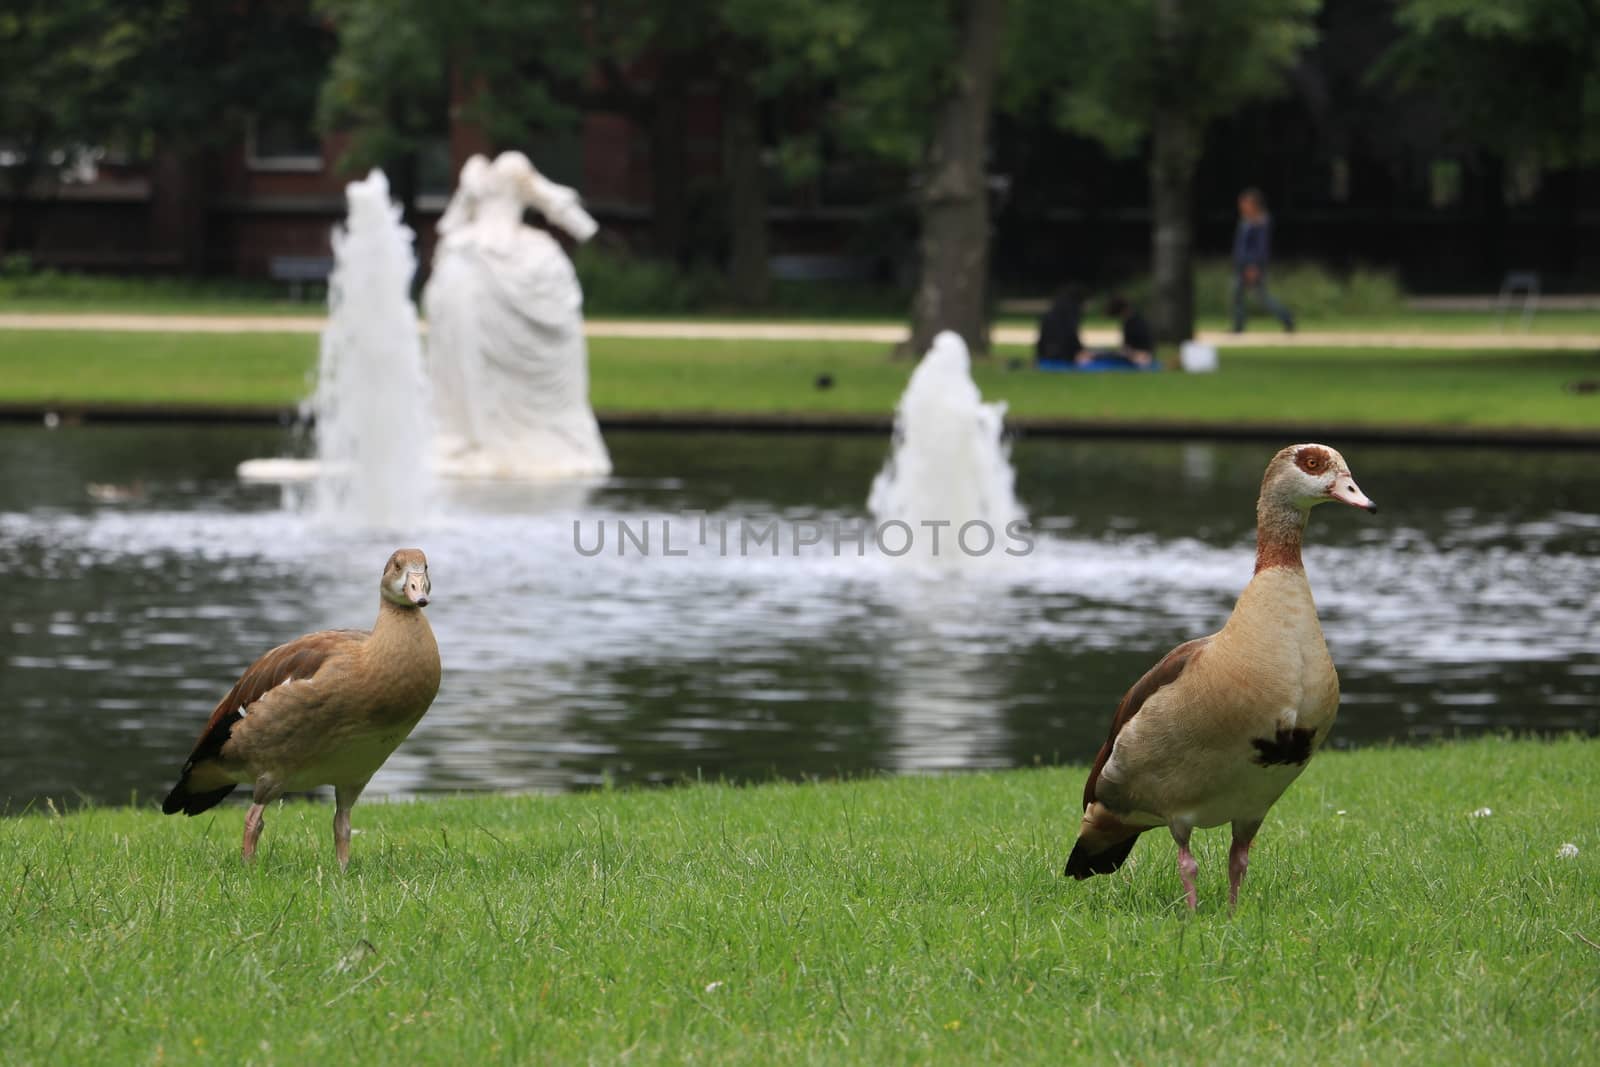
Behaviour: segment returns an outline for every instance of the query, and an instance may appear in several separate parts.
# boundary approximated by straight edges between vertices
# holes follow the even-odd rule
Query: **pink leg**
[[[1189,848],[1189,841],[1191,829],[1188,825],[1172,824],[1170,830],[1178,846],[1178,866],[1186,897],[1188,907],[1191,913],[1197,911],[1197,895],[1196,880],[1198,865]]]
[[[350,821],[350,810],[341,807],[336,809],[334,820],[334,837],[336,852],[336,857],[342,871],[348,869],[349,859],[351,830]]]
[[[1249,866],[1249,851],[1260,825],[1260,821],[1252,823],[1244,823],[1234,822],[1233,827],[1233,837],[1229,855],[1229,892],[1230,910],[1236,908],[1239,890]]]
[[[258,840],[264,827],[264,813],[265,807],[281,796],[282,790],[270,776],[263,775],[254,782],[253,804],[248,813],[245,822],[242,854],[243,860],[247,863],[253,862]]]
[[[259,837],[264,827],[264,803],[255,803],[249,810],[245,821],[242,850],[242,858],[244,862],[249,863],[253,862]]]
[[[350,821],[351,810],[359,797],[366,783],[353,786],[336,786],[336,808],[333,827],[336,856],[342,871],[347,869],[349,864],[351,828]]]

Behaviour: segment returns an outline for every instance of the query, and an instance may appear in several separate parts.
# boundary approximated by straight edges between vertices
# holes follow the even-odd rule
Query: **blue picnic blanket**
[[[1036,360],[1037,369],[1049,372],[1072,372],[1091,373],[1108,372],[1112,373],[1129,372],[1158,371],[1160,367],[1157,363],[1147,367],[1140,367],[1120,358],[1109,358],[1099,357],[1080,365],[1072,360]]]

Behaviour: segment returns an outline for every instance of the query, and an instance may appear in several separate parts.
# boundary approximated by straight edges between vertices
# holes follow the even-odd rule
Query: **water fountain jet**
[[[899,520],[914,531],[913,549],[906,557],[952,565],[971,557],[957,541],[963,526],[974,521],[986,524],[994,542],[987,554],[1003,553],[1008,526],[1026,517],[1014,494],[1015,475],[1003,436],[1004,402],[985,403],[971,376],[969,351],[961,336],[947,330],[936,336],[930,349],[913,373],[896,411],[893,453],[874,481],[867,506],[879,524]],[[929,523],[942,522],[936,551]],[[977,535],[968,543],[983,544]]]
[[[493,161],[474,155],[463,168],[458,188],[438,226],[440,238],[424,300],[429,316],[427,359],[423,360],[416,309],[407,295],[416,264],[411,231],[403,226],[380,171],[348,188],[349,223],[334,235],[335,266],[316,394],[308,407],[317,419],[315,460],[250,460],[239,467],[241,480],[264,482],[315,482],[312,498],[320,512],[377,521],[393,519],[400,499],[395,470],[428,471],[447,479],[534,481],[564,487],[557,497],[578,504],[593,481],[611,473],[610,458],[588,400],[588,366],[582,314],[582,292],[574,268],[554,236],[522,222],[525,209],[535,207],[553,225],[584,241],[597,230],[573,190],[547,180],[520,152],[506,152]]]
[[[329,321],[322,335],[317,383],[308,407],[313,418],[317,460],[249,460],[239,466],[239,476],[246,481],[310,482],[310,504],[317,517],[381,528],[411,523],[431,497],[431,414],[416,309],[408,294],[416,267],[413,232],[401,222],[401,208],[391,201],[386,176],[375,168],[366,179],[346,185],[347,219],[332,235],[334,266],[329,282]]]

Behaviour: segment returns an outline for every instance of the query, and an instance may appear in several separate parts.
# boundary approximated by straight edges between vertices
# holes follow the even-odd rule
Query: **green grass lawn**
[[[164,818],[148,807],[0,818],[0,1042],[7,1064],[621,1062],[1592,1063],[1600,999],[1600,742],[1486,741],[1320,755],[1267,820],[1237,915],[1226,910],[1226,831],[1199,834],[1201,912],[1185,916],[1169,837],[1150,834],[1121,873],[1077,884],[1059,875],[1074,832],[1082,769],[752,787],[705,786],[556,797],[486,797],[358,807],[350,872],[333,864],[330,804],[274,806],[255,868],[237,861],[243,807],[231,805],[195,819]]]
[[[1235,425],[1249,422],[1573,429],[1600,429],[1600,394],[1580,395],[1565,388],[1578,380],[1600,380],[1600,352],[1465,352],[1419,349],[1249,349],[1225,351],[1220,374],[1072,375],[1008,369],[1025,351],[1001,348],[993,359],[975,364],[975,376],[986,397],[1007,400],[1012,416],[1035,418],[1177,421]],[[0,403],[293,406],[308,394],[318,340],[310,335],[243,334],[235,335],[0,330]],[[912,365],[887,358],[886,346],[865,343],[602,339],[591,341],[592,401],[605,412],[826,413],[884,415],[894,409]],[[819,391],[814,384],[823,373],[833,377],[834,388]]]

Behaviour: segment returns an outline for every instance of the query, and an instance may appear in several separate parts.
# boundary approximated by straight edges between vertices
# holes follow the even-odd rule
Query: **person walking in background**
[[[1291,312],[1269,292],[1266,278],[1271,246],[1271,222],[1262,193],[1252,186],[1242,191],[1238,198],[1239,220],[1235,235],[1233,249],[1234,281],[1232,296],[1232,329],[1236,334],[1244,331],[1246,319],[1246,300],[1249,290],[1255,290],[1266,308],[1282,325],[1286,332],[1293,332],[1295,325]]]

